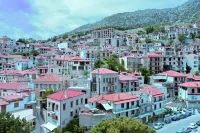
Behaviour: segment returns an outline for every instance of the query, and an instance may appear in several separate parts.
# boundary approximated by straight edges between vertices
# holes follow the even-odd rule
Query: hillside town
[[[152,26],[127,30],[121,30],[110,27],[72,35],[68,34],[59,35],[47,40],[20,39],[16,40],[6,36],[0,37],[0,113],[9,112],[22,119],[24,119],[34,127],[31,133],[50,133],[56,130],[63,130],[74,118],[78,119],[80,128],[84,127],[84,132],[88,132],[97,124],[106,119],[125,117],[137,119],[155,129],[159,133],[165,133],[172,129],[164,130],[169,123],[173,124],[173,121],[186,122],[186,118],[193,123],[187,130],[195,129],[196,123],[200,117],[200,31],[200,21],[193,24],[181,26],[176,25]],[[178,126],[175,130],[182,130],[183,127]]]

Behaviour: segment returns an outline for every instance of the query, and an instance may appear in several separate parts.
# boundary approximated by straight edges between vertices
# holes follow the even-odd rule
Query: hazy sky
[[[105,17],[116,13],[125,12],[130,12],[138,10],[153,8],[165,8],[174,7],[182,4],[188,0],[0,0],[0,36],[7,35],[10,37],[15,38],[23,37],[28,38],[30,37],[40,39],[46,39],[51,37],[65,32],[70,31],[82,25],[100,20]]]

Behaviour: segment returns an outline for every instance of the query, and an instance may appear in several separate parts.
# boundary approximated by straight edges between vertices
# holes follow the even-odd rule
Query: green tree
[[[193,26],[191,24],[187,27],[192,28],[193,28]]]
[[[20,38],[16,41],[18,42],[25,43],[23,44],[28,44],[30,42],[28,40],[23,38]]]
[[[53,37],[52,42],[56,42],[57,40],[57,38],[55,37]]]
[[[91,129],[90,133],[156,133],[156,131],[141,122],[141,121],[134,119],[126,117],[120,117],[119,119],[115,118],[109,119],[104,120],[99,123],[94,127]]]
[[[106,64],[100,59],[98,60],[96,60],[94,64],[95,69],[100,68],[101,68]]]
[[[32,50],[31,53],[31,55],[35,56],[39,55],[38,51],[34,50]]]
[[[151,72],[145,67],[140,67],[139,70],[144,77],[144,83],[147,84],[148,82],[148,76],[151,76]]]
[[[190,33],[190,35],[191,39],[195,39],[195,37],[196,35],[192,33]]]
[[[125,70],[124,66],[120,63],[118,57],[117,59],[117,55],[113,54],[108,57],[104,58],[104,60],[108,68],[108,69],[119,72],[121,71],[125,71]]]
[[[190,73],[191,69],[191,67],[186,64],[186,73]]]
[[[72,43],[76,43],[76,40],[72,40]]]
[[[48,95],[55,93],[56,93],[56,90],[54,89],[46,89],[46,91],[42,94],[42,98],[43,102],[46,102]]]
[[[64,39],[68,38],[68,36],[69,35],[65,34],[61,37]]]
[[[22,119],[22,121],[19,117],[15,118],[11,113],[7,112],[8,113],[3,112],[1,113],[0,114],[0,133],[31,133],[29,132],[33,131],[33,127],[28,123],[27,123],[25,119]]]
[[[128,73],[132,73],[132,70],[129,68],[126,72]]]
[[[198,34],[194,36],[196,37],[194,38],[199,38],[200,40],[200,34]]]
[[[179,34],[178,38],[181,43],[185,43],[186,39],[186,36],[183,34]]]
[[[168,45],[171,46],[173,43],[173,39],[169,39],[168,41]]]
[[[148,38],[145,39],[146,43],[152,43],[152,40]]]
[[[83,75],[88,76],[89,72],[88,71],[84,71],[83,74]]]
[[[199,76],[200,72],[198,71],[196,71],[195,74],[197,76]]]

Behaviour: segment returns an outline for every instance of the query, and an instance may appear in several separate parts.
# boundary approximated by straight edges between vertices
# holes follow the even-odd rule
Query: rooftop
[[[163,72],[156,75],[157,76],[164,76],[177,77],[185,77],[187,76],[183,74],[176,71],[170,70],[169,71]]]
[[[61,78],[60,75],[54,74],[45,74],[35,80],[33,81],[36,82],[61,82]]]
[[[80,95],[84,95],[85,93],[81,91],[68,89],[69,90],[62,90],[53,94],[49,95],[48,98],[53,99],[58,101],[62,101],[68,99],[80,96]],[[67,95],[66,97],[66,92],[64,91],[67,91]]]
[[[100,69],[96,69],[91,72],[91,74],[99,74],[97,73],[102,74],[117,74],[118,72],[113,71],[106,68],[98,68]]]
[[[9,102],[19,100],[23,100],[23,97],[19,95],[8,95],[6,96],[1,96],[0,98],[5,100]]]
[[[158,90],[155,88],[151,86],[147,86],[149,85],[145,86],[141,89],[138,91],[141,92],[148,93],[155,97],[162,96],[165,94],[159,90]]]
[[[185,87],[198,88],[196,87],[200,88],[200,82],[187,82],[179,84],[179,86],[184,87]]]

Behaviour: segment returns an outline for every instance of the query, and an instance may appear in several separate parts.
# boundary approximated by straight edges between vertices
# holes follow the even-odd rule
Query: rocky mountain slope
[[[155,24],[162,25],[160,24],[165,24],[184,23],[193,23],[199,19],[200,19],[200,0],[188,0],[187,2],[180,6],[174,8],[160,9],[153,9],[141,10],[133,12],[128,12],[115,14],[111,16],[105,18],[100,21],[96,22],[92,24],[87,24],[80,27],[70,32],[70,33],[83,32],[93,30],[98,28],[111,27],[125,27],[144,26]]]

